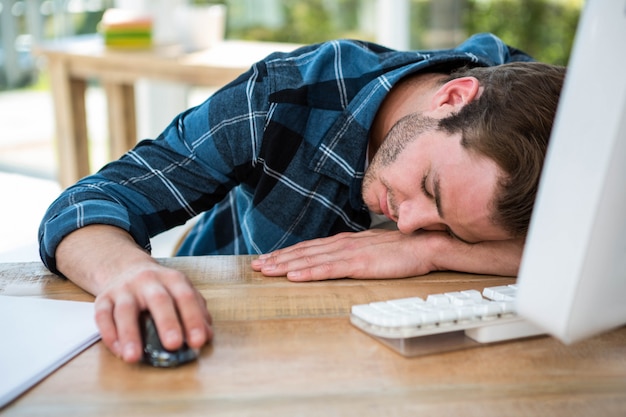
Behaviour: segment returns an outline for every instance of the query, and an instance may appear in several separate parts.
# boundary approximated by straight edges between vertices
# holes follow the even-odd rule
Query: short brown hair
[[[476,77],[484,89],[479,97],[462,108],[459,112],[441,120],[438,127],[450,133],[462,132],[462,145],[495,161],[504,172],[504,177],[499,180],[499,189],[493,202],[493,221],[515,237],[524,237],[527,232],[548,143],[565,74],[565,68],[536,62],[517,62],[493,67],[464,68],[453,73],[447,81],[466,76]]]

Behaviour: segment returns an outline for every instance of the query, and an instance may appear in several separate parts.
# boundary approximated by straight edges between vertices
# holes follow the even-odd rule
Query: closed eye
[[[432,200],[434,200],[439,214],[443,220],[443,214],[441,208],[439,185],[439,181],[435,178],[435,195],[431,194],[428,190],[426,186],[428,175],[429,174],[425,174],[422,178],[420,186],[422,191],[425,196]],[[447,225],[445,227],[445,232],[452,238],[468,244],[474,243],[462,238],[458,235]]]
[[[447,226],[445,228],[445,232],[452,238],[460,241],[467,244],[471,244],[470,245],[475,243],[477,242],[472,242],[462,238],[453,232],[452,229]]]
[[[434,199],[434,196],[427,190],[426,185],[427,178],[427,174],[425,174],[422,179],[421,182],[421,189],[425,196],[426,196],[430,199]]]

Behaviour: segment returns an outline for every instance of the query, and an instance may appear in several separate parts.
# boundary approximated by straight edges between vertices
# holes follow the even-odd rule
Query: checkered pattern
[[[425,70],[446,71],[465,64],[485,66],[530,59],[526,54],[505,45],[492,34],[480,34],[451,50],[399,52],[370,43],[341,40],[303,47],[293,52],[272,54],[198,106],[178,115],[157,139],[143,141],[121,158],[67,189],[49,209],[40,227],[40,253],[45,264],[56,273],[54,253],[61,239],[73,230],[89,224],[100,223],[114,225],[128,231],[143,248],[150,249],[150,237],[203,214],[179,251],[179,255],[263,253],[308,239],[332,235],[344,231],[359,231],[369,228],[370,216],[360,194],[369,128],[379,105],[395,82],[410,73]]]

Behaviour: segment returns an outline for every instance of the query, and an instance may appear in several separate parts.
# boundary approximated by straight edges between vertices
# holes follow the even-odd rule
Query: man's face
[[[489,240],[504,240],[512,237],[490,220],[494,195],[501,172],[497,164],[488,158],[469,151],[461,146],[461,134],[450,135],[435,129],[436,120],[415,113],[400,120],[391,130],[376,153],[364,177],[362,192],[364,200],[371,211],[383,214],[397,223],[399,230],[404,233],[411,233],[417,230],[442,230],[463,241],[471,243]]]

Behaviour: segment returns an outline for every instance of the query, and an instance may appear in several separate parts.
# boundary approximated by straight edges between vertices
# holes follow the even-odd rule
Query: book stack
[[[100,23],[100,31],[103,35],[106,47],[129,49],[135,49],[148,48],[152,46],[152,30],[153,22],[151,16],[133,11],[112,8],[106,10]]]

